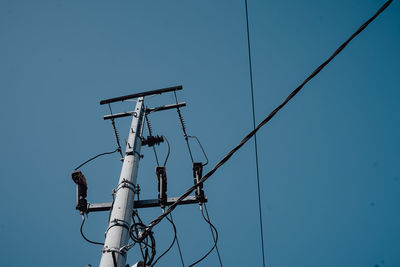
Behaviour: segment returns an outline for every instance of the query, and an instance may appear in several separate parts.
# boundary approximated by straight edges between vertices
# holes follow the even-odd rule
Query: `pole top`
[[[102,100],[100,101],[100,105],[102,105],[125,100],[135,98],[142,97],[150,95],[160,94],[173,91],[181,90],[183,89],[182,85],[177,85],[179,86],[167,87],[169,88],[164,88],[148,91],[122,96],[108,99]]]

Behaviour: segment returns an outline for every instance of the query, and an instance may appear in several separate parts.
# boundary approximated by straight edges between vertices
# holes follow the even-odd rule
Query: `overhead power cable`
[[[254,145],[255,153],[256,175],[257,184],[258,202],[259,221],[260,229],[261,248],[262,252],[262,262],[264,267],[265,267],[265,257],[264,238],[263,229],[262,210],[260,186],[259,165],[258,152],[257,137],[254,133]],[[245,0],[246,22],[247,35],[248,57],[249,66],[250,84],[251,97],[252,107],[252,112],[253,130],[256,128],[255,109],[254,93],[252,65],[251,54],[250,35],[249,30],[248,7],[247,0]]]
[[[208,179],[224,164],[247,142],[254,136],[257,131],[274,117],[308,82],[312,79],[329,63],[346,47],[351,40],[352,40],[359,34],[380,14],[389,6],[392,1],[393,0],[389,0],[369,19],[359,28],[342,44],[337,48],[329,58],[318,67],[295,89],[290,93],[288,97],[258,124],[257,127],[250,132],[241,140],[239,144],[235,147],[227,154],[206,174],[200,179],[198,183],[192,186],[173,203],[169,207],[166,212],[161,215],[157,218],[152,221],[145,230],[146,234],[150,232],[152,228],[160,222],[164,218],[174,210],[178,205],[181,202],[195,190],[198,186],[202,184]]]

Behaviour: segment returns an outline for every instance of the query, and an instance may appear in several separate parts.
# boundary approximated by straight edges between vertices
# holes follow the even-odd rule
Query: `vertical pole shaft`
[[[130,227],[135,192],[134,192],[137,176],[140,158],[141,140],[144,112],[143,97],[139,97],[137,102],[133,116],[126,147],[126,151],[123,163],[118,185],[115,192],[113,205],[109,222],[106,234],[104,246],[99,267],[124,267],[126,263],[126,251],[122,248],[127,245],[129,241],[129,225]]]

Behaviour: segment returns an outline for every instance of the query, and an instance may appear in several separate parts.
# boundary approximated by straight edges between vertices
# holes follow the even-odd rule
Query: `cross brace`
[[[148,200],[138,200],[134,201],[134,208],[142,208],[159,207],[160,205],[159,200],[157,199],[150,199]],[[88,204],[88,207],[87,212],[107,211],[111,209],[113,203],[109,202],[107,203],[102,203]],[[198,203],[198,199],[194,196],[187,196],[183,201],[179,203],[179,205],[192,204]],[[179,197],[174,197],[172,198],[167,198],[167,202],[166,202],[165,206],[168,206],[174,203],[178,198]],[[207,202],[207,198],[206,197],[201,201],[203,202]]]

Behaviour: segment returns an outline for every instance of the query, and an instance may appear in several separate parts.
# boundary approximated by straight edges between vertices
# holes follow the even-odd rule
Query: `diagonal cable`
[[[169,207],[166,212],[161,215],[150,223],[146,229],[143,235],[144,236],[150,232],[152,228],[160,222],[164,218],[174,210],[180,202],[181,202],[195,190],[198,186],[202,184],[208,179],[224,164],[247,142],[253,137],[258,130],[272,119],[294,96],[312,79],[329,63],[348,45],[348,43],[364,30],[370,23],[390,5],[393,0],[389,0],[369,19],[354,32],[343,44],[339,46],[329,58],[318,67],[295,89],[290,93],[288,97],[258,124],[256,128],[252,130],[249,134],[242,139],[241,142],[228,153],[205,175],[199,180],[199,182],[192,186],[173,203]]]

